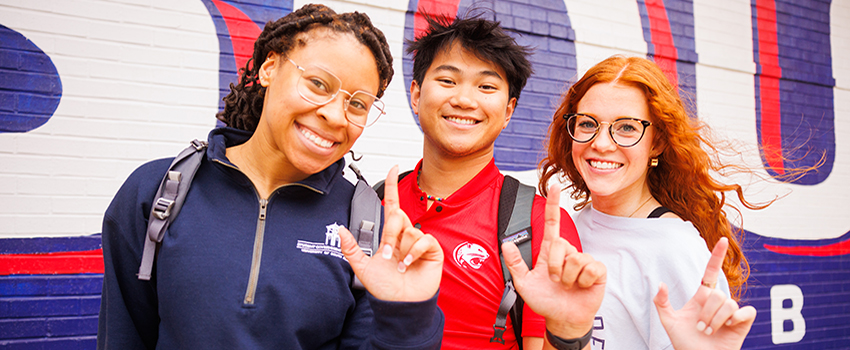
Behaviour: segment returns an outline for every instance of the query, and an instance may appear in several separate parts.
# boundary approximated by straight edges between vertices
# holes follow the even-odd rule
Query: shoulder
[[[151,202],[158,189],[161,181],[174,158],[164,158],[151,161],[143,164],[135,169],[124,182],[117,192],[107,210],[107,216],[131,205],[135,206],[143,202]]]
[[[143,190],[150,190],[152,187],[154,192],[155,192],[174,158],[164,158],[151,161],[143,164],[136,168],[128,177],[123,184],[119,192],[120,193],[132,190],[132,189]],[[155,194],[151,192],[151,196]]]

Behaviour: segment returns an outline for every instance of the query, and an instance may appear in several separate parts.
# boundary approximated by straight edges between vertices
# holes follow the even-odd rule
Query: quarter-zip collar
[[[210,160],[227,165],[234,168],[238,168],[226,158],[226,149],[246,142],[253,134],[252,132],[226,127],[214,128],[210,133],[208,138],[209,144],[207,151],[207,156]],[[299,181],[295,183],[314,190],[324,195],[332,188],[334,184],[342,176],[334,176],[338,173],[342,171],[345,165],[345,160],[342,158],[320,172],[312,175],[303,180]]]

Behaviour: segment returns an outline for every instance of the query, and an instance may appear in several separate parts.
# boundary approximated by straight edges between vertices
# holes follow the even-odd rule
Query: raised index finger
[[[538,263],[545,261],[548,259],[550,248],[553,241],[560,236],[560,207],[559,203],[560,195],[560,184],[552,184],[549,188],[545,206],[544,219],[544,236],[538,256]]]
[[[715,286],[717,282],[719,273],[720,273],[729,243],[727,237],[722,237],[716,244],[713,250],[705,271],[702,281],[703,285]]]
[[[404,225],[404,218],[399,216],[400,206],[398,192],[398,165],[391,167],[385,180],[384,187],[384,228],[381,237],[380,251],[381,255],[384,259],[390,259],[394,251],[398,244],[399,237]]]
[[[394,165],[389,171],[384,183],[384,207],[387,212],[400,208],[398,190],[398,165]]]

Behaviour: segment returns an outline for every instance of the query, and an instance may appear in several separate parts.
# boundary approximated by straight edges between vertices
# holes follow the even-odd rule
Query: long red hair
[[[725,184],[712,177],[711,172],[722,173],[730,168],[741,169],[737,166],[721,164],[710,152],[716,155],[719,150],[707,135],[707,126],[695,118],[690,117],[676,87],[672,85],[655,63],[645,58],[635,57],[613,56],[595,65],[566,92],[550,126],[548,138],[548,156],[541,161],[542,174],[539,184],[540,191],[545,194],[550,178],[557,175],[567,178],[571,183],[565,190],[571,191],[571,197],[578,201],[575,210],[583,209],[590,202],[590,191],[573,164],[571,153],[573,142],[568,133],[563,115],[576,112],[577,105],[591,87],[598,83],[608,83],[612,82],[635,87],[644,92],[652,119],[652,127],[656,128],[653,142],[657,149],[661,149],[658,166],[649,168],[647,179],[652,196],[680,217],[694,225],[711,251],[721,237],[728,237],[729,247],[723,265],[723,270],[729,283],[733,297],[739,299],[749,274],[749,265],[741,250],[742,222],[734,228],[727,217],[727,208],[740,214],[740,210],[726,200],[726,193],[733,190],[742,204],[749,209],[761,209],[770,204],[754,205],[744,199],[742,188],[739,184]]]

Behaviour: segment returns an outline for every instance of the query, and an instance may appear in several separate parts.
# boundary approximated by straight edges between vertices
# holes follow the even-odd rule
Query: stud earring
[[[649,166],[652,167],[657,167],[659,162],[658,158],[651,158]]]

